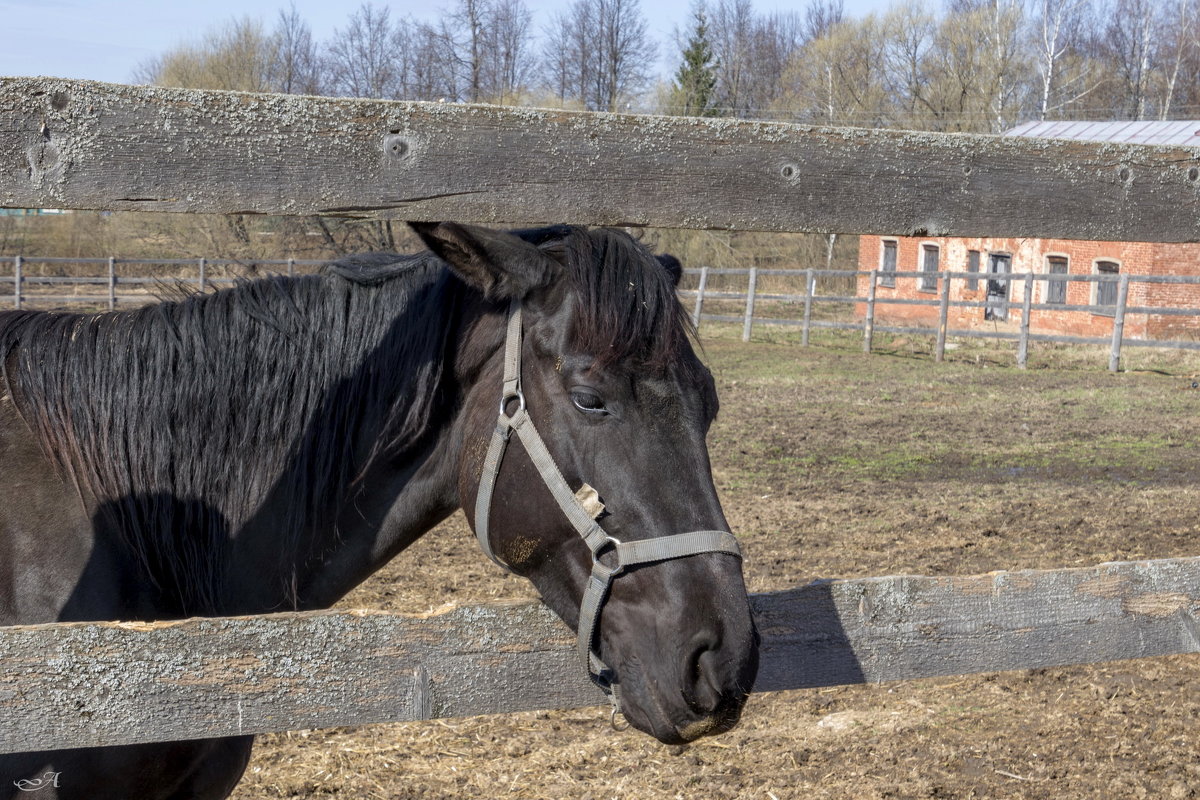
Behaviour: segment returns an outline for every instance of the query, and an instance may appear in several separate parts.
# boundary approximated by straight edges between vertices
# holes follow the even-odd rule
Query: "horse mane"
[[[370,460],[414,446],[430,428],[430,420],[441,402],[442,370],[457,293],[441,262],[427,253],[415,256],[377,254],[335,262],[320,276],[257,279],[226,290],[124,312],[87,314],[18,311],[0,313],[0,361],[4,382],[43,449],[125,541],[181,614],[219,613],[220,561],[231,533],[249,521],[273,492],[286,492],[279,547],[305,548],[307,534],[334,521]]]
[[[571,333],[572,343],[582,351],[593,355],[600,367],[622,362],[642,371],[661,373],[672,367],[688,368],[692,362],[680,357],[695,330],[691,318],[679,301],[676,286],[680,268],[679,262],[671,256],[655,257],[643,244],[621,231],[603,228],[589,229],[560,226],[549,230],[560,234],[541,246],[564,263],[569,283],[578,297]]]

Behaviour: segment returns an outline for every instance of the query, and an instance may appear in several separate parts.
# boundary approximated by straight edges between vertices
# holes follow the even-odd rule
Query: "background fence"
[[[1130,346],[1200,351],[1200,341],[1181,339],[1143,339],[1126,337],[1124,321],[1129,313],[1200,318],[1200,307],[1128,306],[1129,283],[1200,285],[1200,276],[1008,273],[1003,278],[1024,287],[996,300],[951,300],[953,282],[988,280],[980,273],[950,271],[888,272],[889,278],[935,281],[938,299],[878,297],[879,270],[719,268],[685,268],[686,280],[697,287],[681,289],[681,295],[692,300],[692,318],[698,329],[705,321],[743,324],[743,341],[749,341],[755,324],[800,327],[802,344],[808,347],[813,329],[861,330],[864,351],[870,353],[875,332],[935,336],[934,359],[942,361],[948,337],[1016,341],[1016,365],[1026,368],[1030,342],[1100,345],[1109,347],[1109,370],[1118,371],[1122,347]],[[0,257],[11,265],[11,275],[0,275],[0,286],[11,286],[11,307],[81,304],[112,309],[156,301],[163,290],[180,284],[203,291],[231,285],[244,278],[274,273],[291,275],[316,269],[327,261],[296,259],[146,259],[35,257],[17,255]],[[1115,305],[1033,303],[1033,288],[1037,282],[1106,282],[1115,284]],[[1113,317],[1112,337],[1083,337],[1036,331],[1036,312],[1104,314]],[[948,327],[949,309],[1020,310],[1019,331]],[[879,324],[876,310],[885,305],[937,307],[937,324],[930,326]],[[741,314],[704,313],[705,303],[740,304]],[[83,274],[27,274],[31,265]],[[866,296],[855,293],[864,276],[868,287]],[[778,291],[778,287],[802,285],[802,292]],[[772,304],[775,314],[761,314],[763,303]],[[151,268],[166,269],[167,274],[147,276]],[[744,290],[731,289],[739,278],[745,278]],[[1008,298],[1016,293],[1025,298],[1018,303]],[[723,280],[721,287],[713,287],[714,278]],[[763,290],[768,280],[776,287]]]
[[[128,87],[49,79],[0,79],[0,206],[277,214],[332,214],[507,223],[544,221],[669,227],[1162,241],[1200,241],[1200,150],[888,131],[829,130],[741,121],[625,117],[601,114]],[[0,628],[0,751],[199,737],[602,702],[574,663],[573,634],[537,605],[467,608],[423,620],[385,614],[287,614],[163,623],[79,623]],[[1076,663],[1200,651],[1200,558],[963,577],[889,577],[821,583],[752,598],[763,641],[759,690]],[[758,274],[749,273],[745,322],[753,326]],[[806,280],[806,309],[823,302]],[[868,346],[874,322],[863,321]]]
[[[114,310],[119,306],[138,305],[156,301],[159,290],[179,285],[195,287],[200,291],[231,285],[241,278],[271,273],[293,275],[300,271],[307,271],[327,262],[321,260],[283,259],[262,259],[251,261],[200,258],[192,259],[141,259],[49,257],[16,255],[0,257],[11,265],[9,275],[0,275],[0,287],[11,286],[11,307],[17,309],[33,305],[59,305],[82,304]],[[29,267],[42,266],[41,275],[29,274]],[[79,273],[75,274],[44,274],[49,271]],[[163,275],[148,274],[163,270]],[[60,293],[65,287],[70,293]]]
[[[1190,317],[1200,317],[1200,308],[1171,306],[1129,306],[1129,283],[1200,285],[1200,276],[1132,275],[1075,275],[1040,273],[1006,273],[1002,279],[1024,286],[1001,299],[975,300],[950,300],[953,281],[988,281],[987,273],[949,271],[888,271],[889,278],[936,281],[938,299],[929,299],[877,296],[880,271],[810,270],[711,269],[706,267],[684,272],[698,280],[696,289],[686,289],[681,293],[693,299],[693,322],[699,327],[705,320],[743,324],[743,340],[748,342],[755,324],[799,326],[804,346],[808,346],[812,329],[862,330],[864,352],[871,352],[874,332],[936,336],[935,360],[942,361],[948,337],[957,337],[1016,341],[1016,365],[1026,367],[1030,342],[1100,345],[1109,347],[1109,370],[1118,371],[1122,347],[1131,346],[1200,351],[1200,340],[1130,338],[1125,335],[1125,319],[1131,314]],[[1033,303],[1034,286],[1038,282],[1106,282],[1116,284],[1115,305],[1048,303]],[[1037,311],[1060,313],[1100,314],[1113,317],[1112,337],[1087,337],[1035,332]],[[983,328],[949,328],[949,309],[991,309],[1005,314],[1013,308],[1021,312],[1018,332]],[[888,305],[938,308],[937,323],[932,326],[878,324],[878,307]],[[803,278],[803,293],[762,292],[758,287],[762,278]],[[746,276],[745,291],[709,290],[709,279],[713,276]],[[704,313],[705,303],[712,300],[744,303],[741,315]],[[831,284],[834,292],[857,287],[859,277],[867,277],[867,295],[822,292],[821,281]],[[777,313],[768,317],[757,313],[764,301],[778,304]],[[820,319],[814,312],[822,307],[839,309],[835,319]],[[1016,303],[1008,297],[1019,292],[1024,299]]]

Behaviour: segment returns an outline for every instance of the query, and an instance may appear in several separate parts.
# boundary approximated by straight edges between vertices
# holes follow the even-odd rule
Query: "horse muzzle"
[[[736,727],[757,675],[759,660],[758,639],[743,588],[739,599],[734,590],[685,603],[666,601],[659,595],[664,583],[653,579],[655,571],[675,568],[685,574],[670,576],[676,580],[691,577],[680,562],[650,566],[627,578],[645,578],[645,586],[618,587],[604,612],[601,645],[612,667],[614,685],[618,687],[621,713],[632,726],[668,744],[683,744],[704,736],[720,734]]]
[[[654,737],[665,744],[684,744],[705,736],[716,735],[729,731],[737,725],[749,694],[743,683],[749,675],[749,684],[757,667],[757,650],[752,650],[750,663],[738,665],[728,671],[741,673],[741,677],[727,675],[724,680],[707,672],[703,672],[674,689],[663,686],[638,669],[619,669],[618,673],[621,689],[622,714],[630,725]],[[714,661],[725,656],[713,656]]]

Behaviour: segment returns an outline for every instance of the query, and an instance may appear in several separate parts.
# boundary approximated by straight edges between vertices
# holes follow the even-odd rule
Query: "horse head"
[[[580,633],[580,651],[588,671],[632,725],[669,744],[728,730],[736,723],[758,669],[757,641],[737,551],[714,488],[705,440],[718,408],[713,379],[692,348],[687,317],[676,296],[680,264],[669,256],[656,258],[630,236],[614,230],[561,227],[506,233],[450,223],[419,223],[412,225],[425,242],[473,292],[479,311],[462,347],[456,368],[463,390],[464,435],[458,482],[460,498],[486,552],[505,567],[531,580],[551,609]]]

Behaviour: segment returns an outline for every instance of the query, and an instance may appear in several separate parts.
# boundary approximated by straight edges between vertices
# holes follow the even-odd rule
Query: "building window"
[[[886,287],[895,287],[895,274],[897,267],[897,251],[898,243],[894,240],[882,240],[882,247],[880,273],[878,281],[879,285]]]
[[[972,273],[978,273],[980,270],[980,251],[976,250],[968,250],[967,272]],[[966,290],[975,292],[978,288],[978,279],[973,277],[966,280]]]
[[[1045,303],[1050,304],[1066,304],[1067,281],[1048,280],[1045,292]],[[1052,275],[1066,275],[1069,271],[1068,267],[1069,263],[1068,258],[1064,256],[1048,256],[1046,260],[1048,273]]]
[[[936,291],[938,286],[937,272],[939,267],[939,248],[935,245],[925,244],[922,248],[922,254],[921,273],[930,273],[921,275],[918,289],[925,291]]]
[[[1114,280],[1097,281],[1095,293],[1095,305],[1108,308],[1104,308],[1097,313],[1114,314],[1117,301],[1118,282]],[[1119,275],[1119,263],[1111,261],[1097,261],[1095,265],[1097,275]]]
[[[989,253],[988,272],[994,277],[988,278],[985,299],[984,319],[1002,321],[1007,320],[1008,308],[1009,281],[1007,276],[1011,273],[1012,254],[998,253]]]

